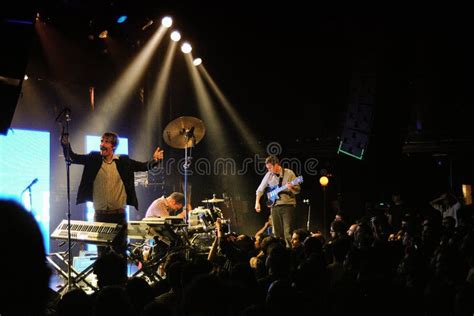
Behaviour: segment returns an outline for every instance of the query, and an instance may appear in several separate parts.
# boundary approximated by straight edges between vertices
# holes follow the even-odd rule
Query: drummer
[[[148,209],[146,213],[145,218],[154,217],[163,217],[176,216],[180,218],[185,218],[185,212],[183,211],[184,201],[184,194],[177,192],[173,192],[167,197],[163,196],[159,198],[152,202]]]

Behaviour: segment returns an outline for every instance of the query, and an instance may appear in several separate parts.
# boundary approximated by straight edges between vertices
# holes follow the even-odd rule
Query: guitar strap
[[[284,175],[285,170],[286,169],[282,168],[282,173],[280,178],[279,179],[279,185],[277,186],[281,187],[282,185],[282,183]]]
[[[294,193],[289,190],[284,190],[286,191],[283,191],[278,194],[282,195],[280,194],[286,194],[292,197],[294,197]],[[286,169],[282,168],[282,172],[281,176],[279,180],[279,187],[283,186],[282,185],[282,183],[284,175],[285,170]]]

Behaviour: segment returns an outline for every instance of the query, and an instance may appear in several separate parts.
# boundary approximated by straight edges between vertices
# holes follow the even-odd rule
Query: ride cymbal
[[[193,117],[186,116],[182,116],[170,122],[165,128],[163,132],[163,137],[166,143],[170,146],[174,148],[182,149],[189,148],[194,146],[202,140],[205,134],[205,127],[203,121],[197,118]]]

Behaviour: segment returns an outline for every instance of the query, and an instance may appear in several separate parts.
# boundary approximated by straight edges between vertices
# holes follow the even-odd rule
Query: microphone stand
[[[71,160],[70,155],[69,132],[69,126],[70,116],[66,108],[65,123],[63,123],[62,137],[68,137],[68,143],[65,150],[66,173],[67,175],[67,217],[68,249],[68,267],[67,282],[66,293],[70,289],[75,287],[71,285],[72,278],[71,274],[72,268],[71,269],[72,261],[72,254],[71,247],[72,249],[71,234],[71,210],[70,187],[70,170]]]
[[[22,192],[21,194],[23,195],[24,192],[28,191],[29,196],[29,200],[30,210],[31,211],[33,210],[32,197],[32,192],[31,188],[38,180],[38,178],[35,178]]]
[[[310,223],[311,209],[311,205],[309,201],[309,199],[304,199],[303,202],[304,203],[308,205],[307,224],[306,222],[306,225],[307,231],[310,231]]]
[[[28,189],[29,198],[30,202],[30,212],[33,208],[32,199],[32,194],[31,185]]]

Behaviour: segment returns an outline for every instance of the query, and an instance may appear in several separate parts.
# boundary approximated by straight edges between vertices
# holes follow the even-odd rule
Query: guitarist
[[[279,159],[273,155],[269,155],[265,161],[266,167],[268,171],[265,175],[256,192],[256,197],[255,208],[256,212],[261,212],[260,200],[266,189],[270,188],[286,186],[286,189],[279,193],[279,198],[271,206],[271,214],[273,226],[273,232],[276,237],[284,239],[286,242],[287,247],[291,247],[291,239],[292,233],[296,228],[296,202],[295,195],[300,192],[300,185],[292,185],[290,182],[296,178],[294,172],[290,169],[281,167]]]

